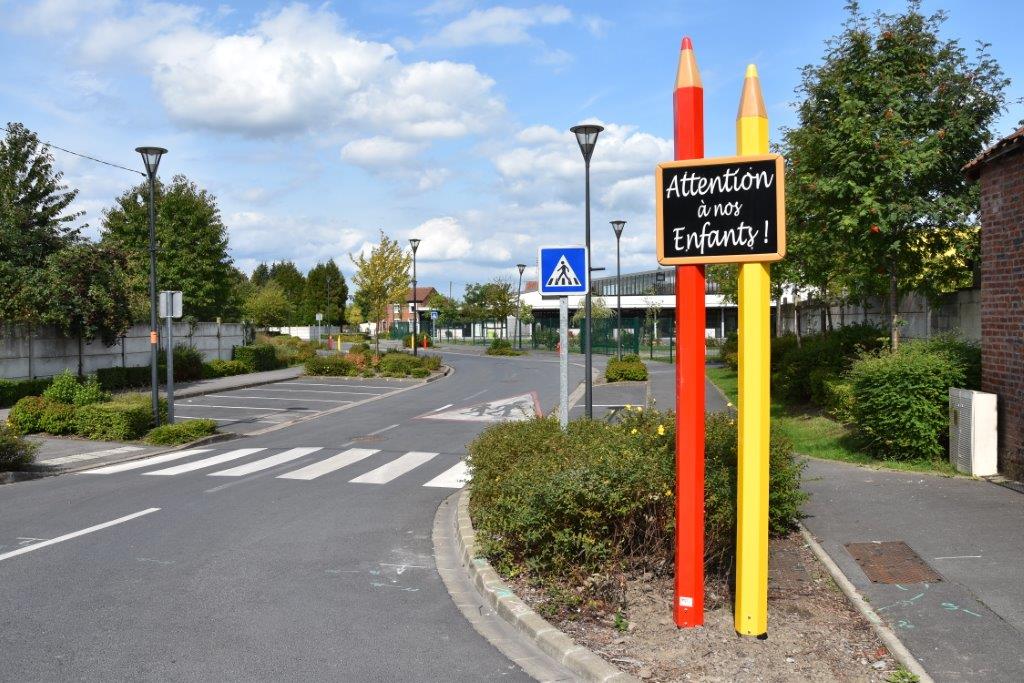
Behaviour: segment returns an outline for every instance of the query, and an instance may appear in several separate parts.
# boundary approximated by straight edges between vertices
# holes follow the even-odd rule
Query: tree
[[[256,287],[261,288],[270,280],[270,270],[266,263],[261,262],[254,270],[250,278],[250,280]]]
[[[63,173],[53,169],[53,158],[48,149],[42,146],[36,135],[19,123],[8,123],[5,137],[0,143],[0,262],[7,262],[19,267],[42,267],[48,255],[75,242],[80,231],[72,225],[84,212],[68,212],[68,208],[79,192],[62,183]]]
[[[941,11],[926,17],[915,0],[900,14],[877,13],[870,21],[853,1],[847,5],[849,16],[840,35],[829,41],[822,64],[804,67],[798,127],[784,132],[784,148],[790,168],[788,226],[795,253],[804,250],[804,282],[817,288],[844,288],[854,297],[886,293],[888,300],[892,349],[899,343],[899,296],[920,283],[933,262],[951,252],[962,254],[973,250],[973,242],[966,231],[978,209],[977,187],[967,183],[959,170],[991,140],[990,126],[1004,106],[1007,79],[982,43],[971,61],[956,40],[943,40],[938,33],[946,17]]]
[[[603,298],[599,296],[592,297],[591,312],[592,320],[600,320],[610,318],[615,313],[607,305]],[[581,304],[574,314],[571,321],[573,326],[579,328],[584,324],[585,318],[585,307]]]
[[[128,260],[117,250],[86,242],[67,247],[54,253],[47,258],[45,273],[48,292],[43,322],[54,325],[65,335],[77,337],[80,341],[78,374],[82,374],[81,342],[89,342],[98,338],[108,346],[115,344],[131,325],[130,296],[124,272]]]
[[[407,296],[410,282],[409,271],[412,260],[411,254],[404,251],[397,241],[393,240],[381,231],[379,244],[371,248],[369,256],[362,252],[357,256],[350,254],[350,259],[357,269],[352,281],[358,289],[356,297],[369,322],[373,322],[378,328],[375,340],[379,351],[379,323],[386,318],[385,307],[393,302],[402,302]]]
[[[222,320],[236,322],[241,320],[244,315],[243,311],[245,304],[259,289],[239,268],[232,267],[230,272],[231,292],[228,302],[221,316]]]
[[[325,324],[344,324],[345,318],[345,307],[348,297],[348,288],[345,278],[332,258],[325,263],[317,263],[307,275],[304,301],[307,317],[315,317],[316,312],[323,313]]]
[[[353,303],[352,305],[348,306],[345,312],[345,322],[350,325],[357,326],[365,322],[362,312],[358,304]]]
[[[459,305],[455,300],[444,295],[434,290],[425,303],[428,309],[435,310],[438,312],[437,324],[442,327],[449,327],[459,322],[460,317]]]
[[[158,290],[179,290],[183,292],[185,313],[201,320],[211,320],[223,314],[230,302],[235,281],[232,271],[232,260],[228,254],[228,236],[217,206],[216,198],[182,175],[176,175],[168,186],[158,182],[155,190]],[[137,318],[147,318],[149,309],[148,293],[149,261],[148,188],[145,182],[117,197],[114,207],[104,210],[101,243],[125,252],[128,258],[128,275],[138,303],[135,312]]]
[[[486,312],[488,317],[503,325],[507,322],[508,318],[516,313],[516,291],[509,279],[497,278],[484,286],[484,299]]]
[[[291,311],[288,323],[293,324],[310,323],[309,313],[304,305],[304,300],[306,292],[306,278],[298,269],[292,261],[282,261],[273,263],[270,268],[270,278],[282,288],[291,306]]]
[[[263,287],[254,293],[245,304],[244,311],[246,317],[254,326],[263,328],[285,326],[290,320],[292,313],[292,305],[281,285],[272,279]]]

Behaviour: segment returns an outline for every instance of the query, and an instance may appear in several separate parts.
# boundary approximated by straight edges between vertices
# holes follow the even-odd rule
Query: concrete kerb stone
[[[871,625],[873,629],[895,659],[909,671],[919,677],[920,683],[933,683],[933,680],[921,664],[877,614],[848,578],[802,523],[799,526],[800,532],[808,546],[823,565],[841,590],[852,604]]]
[[[549,655],[580,676],[582,680],[598,682],[633,682],[639,680],[618,669],[585,647],[578,644],[540,616],[518,597],[501,578],[485,558],[475,556],[475,534],[468,511],[469,491],[464,489],[459,495],[455,534],[461,557],[473,583],[488,603],[492,605],[497,613]]]

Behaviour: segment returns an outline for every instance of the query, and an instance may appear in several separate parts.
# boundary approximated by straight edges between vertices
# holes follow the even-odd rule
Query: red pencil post
[[[674,621],[679,628],[701,626],[703,622],[704,594],[704,440],[705,418],[704,383],[705,351],[705,279],[703,266],[685,265],[676,267],[676,330],[677,342],[676,381],[676,535]],[[674,97],[674,123],[675,157],[678,161],[704,157],[703,89],[690,38],[685,36],[681,46]]]

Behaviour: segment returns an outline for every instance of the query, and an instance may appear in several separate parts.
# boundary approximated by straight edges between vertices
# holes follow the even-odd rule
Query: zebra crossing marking
[[[143,473],[144,476],[171,476],[212,466],[243,457],[266,450],[266,448],[247,448],[235,450],[222,454],[156,471]]]
[[[367,473],[350,480],[350,483],[386,484],[404,474],[436,457],[439,453],[433,452],[425,452],[411,451]]]
[[[102,467],[85,471],[81,474],[100,474],[102,475],[116,473],[150,466],[194,455],[205,453],[212,449],[191,449],[182,451],[174,452],[149,458],[126,462]]]
[[[469,482],[471,477],[467,463],[463,460],[435,477],[423,485],[424,487],[445,488],[459,489]]]
[[[304,447],[295,448],[249,463],[228,469],[210,473],[209,476],[216,476],[235,477],[242,476],[267,469],[302,457],[321,450],[321,447]]]
[[[291,472],[276,476],[277,479],[310,480],[315,479],[321,476],[358,462],[379,452],[375,449],[353,448],[334,456]]]

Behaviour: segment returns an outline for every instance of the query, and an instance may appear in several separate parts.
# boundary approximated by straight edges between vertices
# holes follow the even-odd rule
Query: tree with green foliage
[[[157,290],[182,290],[185,313],[201,320],[212,320],[222,315],[230,304],[233,284],[232,260],[228,254],[228,237],[215,197],[182,175],[176,175],[168,185],[158,182],[155,189],[157,252]],[[128,271],[134,294],[133,314],[137,320],[148,319],[149,308],[148,279],[149,262],[148,187],[145,182],[123,193],[115,201],[115,205],[103,212],[101,239],[102,244],[125,252],[128,258]]]
[[[255,292],[244,305],[244,314],[247,320],[257,327],[262,328],[286,326],[291,318],[292,314],[292,305],[284,290],[276,280],[270,280],[260,289]]]
[[[260,289],[238,268],[232,266],[229,276],[231,284],[231,293],[227,304],[221,316],[222,321],[239,322],[244,316],[243,310],[245,303]]]
[[[250,278],[251,283],[258,288],[262,288],[270,279],[270,270],[265,262],[261,262],[254,270]]]
[[[358,304],[354,303],[345,308],[345,323],[352,326],[358,326],[365,322],[361,309]]]
[[[982,43],[971,60],[958,42],[939,36],[946,13],[922,14],[919,1],[912,0],[904,13],[864,15],[855,1],[847,5],[849,15],[842,33],[829,41],[822,63],[805,67],[799,92],[804,96],[799,108],[799,126],[785,131],[783,149],[789,165],[787,212],[791,256],[805,262],[801,279],[810,287],[846,288],[854,296],[885,295],[888,299],[892,349],[899,343],[899,297],[911,289],[930,286],[922,277],[943,255],[971,253],[975,248],[971,227],[978,208],[978,188],[966,182],[960,169],[992,140],[990,127],[1003,108],[1008,80]]]
[[[411,253],[405,251],[397,241],[390,238],[381,230],[379,243],[371,249],[370,254],[349,255],[357,270],[353,277],[353,283],[357,288],[356,300],[369,320],[377,325],[375,340],[379,351],[379,326],[386,317],[385,307],[391,303],[403,301],[407,296],[410,284]]]
[[[614,315],[614,311],[610,309],[602,297],[596,296],[592,297],[591,316],[593,320],[600,320],[609,318]],[[585,310],[581,300],[581,305],[575,312],[571,320],[573,327],[581,328],[585,320]]]
[[[293,262],[288,260],[273,263],[270,268],[270,279],[276,282],[283,290],[291,306],[291,311],[288,324],[293,325],[309,324],[311,317],[304,304],[306,289],[306,278]]]
[[[99,339],[108,346],[115,344],[131,325],[130,294],[124,272],[128,261],[118,250],[86,242],[64,248],[47,257],[45,277],[48,294],[43,322],[53,325],[65,335],[79,338],[79,376],[82,372],[81,343]]]
[[[460,321],[461,317],[458,303],[453,299],[446,296],[436,291],[434,291],[428,298],[425,303],[427,308],[438,312],[437,325],[441,327],[449,327]]]
[[[324,325],[343,325],[345,320],[345,308],[348,297],[348,287],[344,277],[334,260],[330,259],[325,263],[317,263],[309,272],[306,278],[306,288],[304,298],[304,303],[307,319],[315,318],[315,313],[324,313]]]

